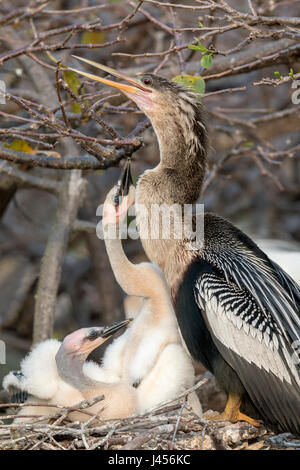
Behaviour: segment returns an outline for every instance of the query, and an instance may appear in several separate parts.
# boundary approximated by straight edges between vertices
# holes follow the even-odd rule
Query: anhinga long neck
[[[139,179],[136,190],[136,199],[137,223],[143,247],[150,260],[158,265],[166,275],[170,287],[168,269],[176,253],[176,244],[182,240],[176,240],[172,237],[154,239],[148,236],[152,226],[162,227],[158,217],[153,216],[153,209],[155,205],[166,205],[170,208],[176,204],[182,207],[186,204],[194,204],[198,199],[201,193],[206,165],[207,139],[206,130],[200,106],[193,103],[191,98],[190,102],[183,100],[180,106],[175,107],[173,112],[163,113],[159,115],[149,116],[158,139],[160,150],[160,164],[152,170],[147,170]]]
[[[193,171],[197,173],[198,182],[202,185],[202,180],[205,172],[206,158],[206,140],[205,127],[200,116],[191,116],[181,113],[177,115],[157,116],[152,119],[152,124],[159,143],[160,153],[160,159],[162,166],[168,168],[180,171],[183,174],[191,174]]]
[[[200,105],[182,100],[181,105],[164,113],[158,113],[150,117],[155,132],[159,143],[160,153],[160,164],[152,170],[147,170],[138,180],[136,199],[137,203],[149,207],[153,204],[166,204],[170,205],[177,204],[192,204],[197,201],[201,193],[206,166],[207,140],[206,130],[202,115]]]

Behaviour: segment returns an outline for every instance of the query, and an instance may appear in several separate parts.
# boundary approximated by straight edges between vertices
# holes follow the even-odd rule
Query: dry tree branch
[[[58,199],[58,205],[55,218],[47,243],[44,255],[41,263],[41,267],[37,291],[34,318],[33,343],[35,344],[50,338],[52,334],[57,293],[61,274],[62,264],[67,247],[72,228],[73,223],[76,219],[78,210],[83,200],[84,190],[86,183],[81,174],[81,170],[74,170],[64,180]]]

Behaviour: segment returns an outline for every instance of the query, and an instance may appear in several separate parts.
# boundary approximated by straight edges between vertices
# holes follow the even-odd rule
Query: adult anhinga
[[[137,394],[135,388],[119,380],[117,376],[109,371],[105,371],[97,364],[86,360],[88,355],[97,347],[104,342],[123,327],[128,324],[130,320],[126,320],[107,326],[101,327],[82,328],[68,335],[61,344],[58,340],[47,340],[37,345],[25,358],[21,364],[21,370],[17,372],[11,372],[3,379],[3,387],[9,391],[20,391],[28,405],[20,409],[16,422],[28,422],[28,418],[23,415],[44,415],[46,422],[48,416],[55,413],[55,409],[46,404],[54,404],[71,407],[84,400],[103,395],[104,399],[87,408],[87,411],[97,414],[103,419],[117,419],[127,417],[137,412]],[[72,421],[85,421],[90,418],[90,414],[76,411],[69,413],[68,418]],[[30,402],[41,405],[30,407]]]
[[[118,185],[112,188],[107,195],[103,208],[103,215],[102,224],[106,249],[114,275],[121,288],[129,295],[143,297],[143,302],[140,311],[123,334],[114,340],[112,344],[106,349],[102,363],[104,368],[117,374],[118,378],[136,387],[139,404],[139,412],[143,412],[175,398],[194,385],[195,376],[192,361],[182,344],[168,286],[164,275],[158,267],[148,262],[133,264],[127,257],[123,249],[121,237],[122,230],[128,209],[135,201],[135,189],[132,183],[130,173],[130,162],[127,162]],[[195,392],[189,395],[188,399],[195,413],[202,416],[202,408],[197,396]]]
[[[296,433],[300,433],[300,379],[298,353],[300,334],[300,288],[278,265],[270,260],[248,236],[218,215],[206,213],[204,217],[204,242],[196,249],[190,250],[189,240],[141,238],[146,253],[151,261],[159,265],[165,274],[170,288],[179,325],[186,344],[194,358],[201,361],[216,377],[219,382],[228,393],[228,401],[221,417],[234,421],[241,420],[254,421],[239,410],[243,402],[252,402],[264,421],[278,428]],[[83,75],[122,90],[150,119],[159,142],[160,152],[160,163],[152,170],[148,170],[138,179],[136,199],[138,203],[149,208],[154,204],[182,205],[196,202],[200,195],[205,172],[207,148],[206,129],[199,100],[195,94],[178,84],[153,74],[141,74],[134,78],[129,78],[105,66],[80,59],[128,82],[122,84],[77,70]],[[149,221],[145,211],[137,216],[141,235]]]

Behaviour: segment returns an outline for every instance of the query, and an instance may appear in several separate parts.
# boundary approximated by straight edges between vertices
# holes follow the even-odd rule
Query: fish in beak
[[[151,106],[152,102],[151,98],[152,90],[145,87],[137,80],[133,78],[128,77],[109,67],[84,58],[73,55],[73,57],[108,73],[114,76],[127,82],[127,84],[116,82],[105,78],[99,77],[93,74],[69,67],[67,68],[73,71],[90,79],[118,89],[122,91],[126,96],[132,100],[142,109],[147,109],[147,107]]]

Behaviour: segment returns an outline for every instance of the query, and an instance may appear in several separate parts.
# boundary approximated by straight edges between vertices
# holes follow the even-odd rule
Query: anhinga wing
[[[238,243],[233,248],[229,248],[214,256],[214,253],[208,253],[207,260],[219,269],[227,281],[233,281],[238,287],[246,289],[253,297],[261,310],[269,314],[285,337],[292,341],[296,341],[300,339],[300,288],[277,264],[273,262],[260,250],[254,244],[255,250]]]
[[[270,261],[258,248],[254,250],[236,242],[234,248],[222,249],[218,253],[206,250],[199,277],[194,288],[195,299],[201,311],[216,346],[223,357],[236,372],[254,403],[261,413],[269,421],[295,433],[300,432],[300,377],[297,353],[300,343],[300,318],[299,314],[300,296],[299,288],[280,267]]]

